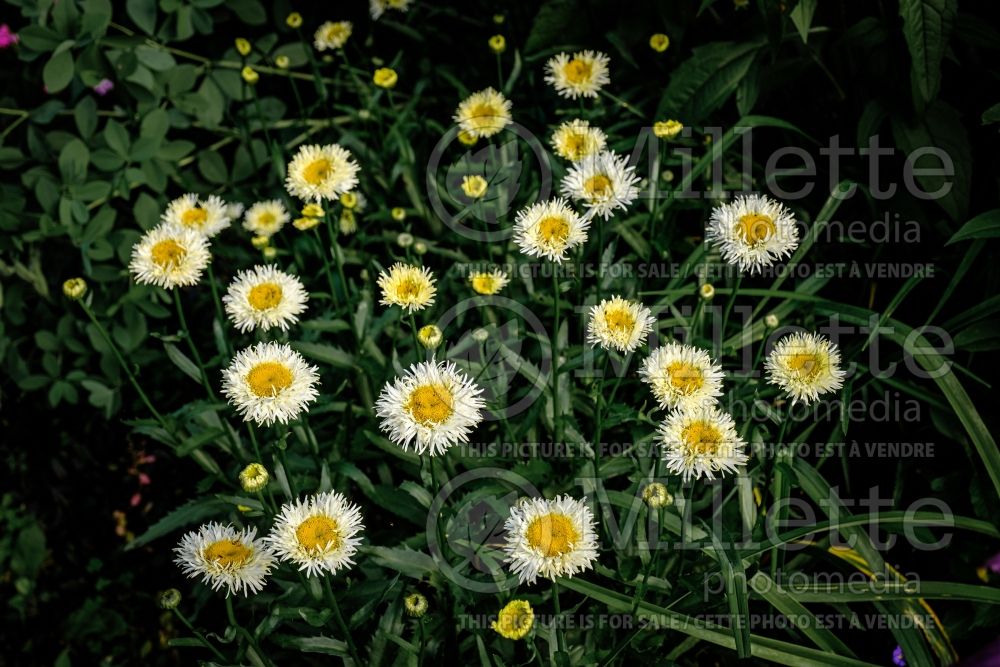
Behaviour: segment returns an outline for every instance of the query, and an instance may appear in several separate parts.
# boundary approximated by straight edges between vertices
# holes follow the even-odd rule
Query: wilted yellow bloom
[[[286,19],[286,23],[289,27],[294,28],[299,28],[302,24],[303,20],[301,14],[297,12],[293,12],[288,15]]]
[[[414,593],[404,597],[404,608],[408,616],[415,618],[420,618],[425,614],[428,608],[428,601],[421,593]]]
[[[338,226],[342,234],[352,234],[357,231],[357,223],[355,215],[353,211],[349,209],[346,209],[342,211],[338,221]]]
[[[258,236],[254,236],[251,240],[253,247],[260,250],[268,246],[270,241],[269,237],[260,235]]]
[[[375,70],[373,77],[373,81],[375,85],[386,89],[391,89],[396,85],[398,78],[396,71],[391,68],[383,67]]]
[[[497,620],[491,624],[491,628],[507,639],[516,640],[524,638],[531,630],[534,620],[534,613],[529,603],[523,600],[513,600],[500,610]]]
[[[249,66],[245,66],[241,71],[242,78],[249,84],[253,85],[257,83],[259,79],[259,75],[253,68]]]
[[[63,291],[65,296],[73,300],[77,300],[83,297],[87,290],[87,282],[82,278],[79,277],[66,280],[63,285]]]
[[[275,64],[280,68],[284,69],[289,67],[290,61],[288,56],[284,55],[280,55],[275,58]]]
[[[652,49],[658,52],[664,52],[669,46],[670,41],[668,35],[661,33],[657,33],[650,36],[649,44]]]
[[[676,137],[684,128],[682,123],[673,119],[663,121],[659,121],[654,124],[653,129],[654,134],[659,138],[666,138],[668,139]]]
[[[503,35],[498,34],[490,37],[488,41],[489,46],[492,51],[497,54],[500,54],[504,52],[506,48],[506,41]]]
[[[669,493],[665,485],[659,482],[652,482],[645,487],[642,492],[643,501],[651,508],[656,509],[669,505],[673,502],[673,498]]]
[[[320,222],[319,218],[302,217],[293,221],[293,226],[300,231],[307,231],[317,226]]]
[[[247,39],[243,38],[237,38],[235,41],[235,47],[240,54],[240,55],[245,56],[251,52],[252,48],[251,43]]]
[[[405,220],[407,216],[406,210],[401,207],[394,207],[391,211],[391,215],[394,220],[398,222],[401,222]]]
[[[461,188],[467,197],[474,199],[482,198],[486,193],[488,187],[488,183],[484,177],[479,175],[468,175],[463,177]]]
[[[310,203],[303,207],[302,211],[302,215],[309,217],[321,217],[326,213],[320,204],[314,203]]]

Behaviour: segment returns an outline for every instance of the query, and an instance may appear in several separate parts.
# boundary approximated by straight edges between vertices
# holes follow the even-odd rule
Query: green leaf
[[[202,175],[211,183],[222,185],[228,182],[228,173],[226,165],[222,158],[218,153],[205,151],[200,154],[198,158],[198,168]]]
[[[109,119],[103,133],[104,138],[107,143],[109,148],[122,158],[127,159],[129,155],[129,151],[130,141],[128,132],[122,125],[113,119]]]
[[[183,372],[196,382],[201,383],[201,374],[197,365],[174,345],[170,343],[165,342],[164,347],[167,354],[171,361]]]
[[[809,32],[817,5],[817,0],[800,0],[790,13],[790,17],[803,42],[807,44]]]
[[[1000,103],[998,103],[983,112],[981,121],[983,125],[991,124],[1000,122]]]
[[[198,500],[193,500],[172,511],[153,525],[144,533],[126,545],[125,550],[135,549],[185,526],[219,515],[230,507],[228,503],[214,498]]]
[[[74,138],[65,144],[60,152],[58,161],[59,167],[64,183],[71,184],[80,183],[85,180],[89,158],[89,151],[86,146],[81,140]]]
[[[93,96],[88,95],[82,98],[76,106],[74,110],[74,118],[78,131],[83,139],[88,139],[93,135],[96,130],[97,124],[97,103]]]
[[[49,94],[53,94],[62,90],[72,81],[74,73],[74,61],[72,55],[68,49],[61,51],[57,51],[49,60],[43,68],[43,82]]]
[[[283,647],[296,649],[302,652],[317,653],[340,656],[348,656],[348,648],[345,642],[325,636],[302,637],[287,635],[272,635],[271,640]]]
[[[431,573],[438,571],[438,567],[430,556],[422,552],[412,550],[407,547],[394,548],[386,547],[370,547],[368,551],[374,561],[379,565],[416,579],[421,579]]]
[[[675,118],[687,125],[698,125],[710,114],[723,105],[734,92],[750,69],[757,55],[766,42],[762,37],[744,42],[714,42],[693,49],[691,57],[679,66],[674,72],[659,104],[657,117]]]
[[[946,245],[969,239],[994,238],[1000,235],[1000,209],[993,209],[977,216],[965,223],[948,241]]]
[[[308,358],[327,364],[335,368],[350,369],[354,367],[354,357],[350,354],[334,346],[322,344],[306,342],[292,342],[291,346]]]
[[[156,12],[156,4],[155,0],[127,0],[126,5],[126,11],[128,15],[140,30],[151,35],[155,32]]]
[[[907,43],[911,57],[911,82],[916,100],[921,108],[932,101],[938,93],[941,77],[940,66],[946,50],[948,41],[957,12],[957,0],[900,0],[899,11],[903,21],[903,33]]]

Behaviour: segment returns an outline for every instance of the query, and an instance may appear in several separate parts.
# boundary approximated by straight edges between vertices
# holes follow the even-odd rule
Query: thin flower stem
[[[216,397],[209,381],[204,364],[191,336],[182,305],[178,288],[171,290],[173,296],[178,316],[184,336],[193,357],[199,368],[202,383],[210,399],[214,401]]]
[[[233,357],[233,351],[226,333],[226,325],[227,321],[225,317],[220,297],[217,290],[216,281],[211,262],[208,265],[208,273],[210,286],[216,311],[216,315],[222,332],[222,338],[226,353],[229,357]]]
[[[205,635],[198,631],[182,612],[175,607],[172,611],[177,618],[187,627],[189,631],[193,633],[206,648],[210,650],[217,659],[223,662],[228,662],[224,655],[213,645],[209,642]]]
[[[256,641],[251,633],[247,629],[240,625],[236,619],[232,601],[232,596],[226,595],[226,604],[227,616],[230,624],[237,632],[245,638],[249,646],[257,656],[267,664],[271,664],[264,657]]]
[[[114,354],[116,359],[145,405],[162,427],[169,432],[171,430],[167,424],[164,418],[156,409],[132,372],[129,365],[125,360],[122,354],[104,326],[96,317],[93,312],[84,300],[78,301],[90,320],[95,325],[105,341]]]
[[[420,346],[418,332],[413,311],[409,311],[408,316],[411,330],[413,338],[415,357],[419,358],[420,354]]]
[[[643,113],[626,101],[605,90],[599,91],[605,96],[633,114],[646,121],[646,117]]]
[[[559,346],[560,312],[560,305],[559,284],[556,267],[552,265],[552,272],[554,311],[554,332],[552,343],[552,368],[553,382],[552,387],[554,439],[557,443],[561,442],[559,391],[559,365],[560,361]]]
[[[552,579],[552,593],[555,616],[557,645],[559,652],[566,652],[566,648],[565,639],[562,626],[562,615],[559,596],[559,588],[557,579]]]
[[[351,657],[355,664],[360,667],[363,664],[360,659],[350,631],[345,621],[331,587],[329,577],[324,576],[323,581],[324,591],[327,598],[340,631],[344,637],[348,646]]]
[[[337,294],[327,251],[325,250],[321,235],[318,229],[314,227],[313,229],[320,254],[323,260],[325,272],[328,282],[333,303],[335,308],[339,309],[339,300]]]
[[[422,667],[425,649],[425,639],[424,618],[422,617],[418,620],[419,632],[419,642],[418,659],[417,663],[418,667]]]
[[[330,251],[333,254],[345,300],[348,306],[348,310],[350,310],[351,301],[351,297],[344,271],[342,255],[336,236],[330,214],[327,210],[325,213],[326,224],[330,241]]]

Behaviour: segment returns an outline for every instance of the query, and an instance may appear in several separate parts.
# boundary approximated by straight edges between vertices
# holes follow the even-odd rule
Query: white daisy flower
[[[243,204],[238,202],[231,202],[226,204],[226,216],[232,221],[239,219],[245,208]]]
[[[200,578],[214,590],[227,587],[227,595],[241,593],[245,595],[259,592],[265,586],[267,577],[277,561],[275,556],[263,539],[255,539],[257,529],[250,527],[238,530],[231,526],[213,522],[203,525],[197,530],[184,535],[179,545],[173,550],[177,555],[175,561],[189,578]]]
[[[308,294],[298,277],[286,273],[270,265],[259,265],[248,271],[241,271],[230,285],[223,300],[227,314],[236,328],[243,332],[254,329],[267,330],[277,325],[284,331],[297,322],[301,313],[305,311]]]
[[[188,193],[170,202],[166,210],[160,218],[163,223],[176,225],[194,230],[208,238],[212,238],[224,229],[230,226],[229,206],[218,196],[213,195],[201,201],[196,194]]]
[[[364,530],[360,508],[338,492],[325,492],[284,504],[277,515],[270,534],[265,538],[281,560],[294,563],[309,576],[319,576],[325,572],[334,573],[353,564],[352,558],[361,542],[360,533]]]
[[[649,385],[661,408],[670,409],[714,402],[722,393],[721,387],[724,374],[720,365],[714,364],[706,351],[687,345],[671,342],[653,350],[640,367],[639,373],[642,381]]]
[[[175,225],[161,224],[148,232],[133,246],[129,268],[136,281],[141,284],[152,284],[166,289],[197,284],[204,270],[212,259],[207,238],[196,230]]]
[[[657,430],[661,449],[661,455],[669,470],[682,476],[683,481],[705,477],[713,480],[716,474],[736,472],[737,468],[746,464],[748,457],[744,450],[746,443],[738,435],[732,417],[714,405],[700,404],[671,412]]]
[[[290,194],[303,200],[319,201],[338,199],[342,193],[349,191],[358,184],[358,173],[360,168],[349,151],[337,144],[327,145],[305,145],[300,148],[287,167],[286,188]]]
[[[392,10],[402,12],[408,11],[411,0],[370,0],[370,12],[372,19],[377,20],[388,10]]]
[[[316,386],[319,379],[317,368],[308,365],[300,354],[293,350],[289,345],[270,342],[263,342],[240,351],[223,372],[223,392],[246,421],[253,421],[259,426],[270,425],[276,421],[285,424],[299,415],[319,395]]]
[[[616,209],[626,210],[631,203],[638,197],[639,191],[636,187],[640,180],[634,173],[634,167],[627,165],[628,159],[609,150],[583,158],[574,163],[561,183],[561,190],[564,195],[583,202],[588,209],[588,216],[599,215],[608,220]]]
[[[576,119],[569,121],[563,122],[554,132],[550,143],[558,156],[571,161],[576,161],[603,151],[606,145],[606,135],[601,129],[590,126],[588,121],[580,119]]]
[[[847,372],[840,368],[841,358],[837,346],[824,337],[814,333],[805,333],[797,332],[784,337],[777,343],[765,361],[765,368],[768,374],[769,383],[777,385],[792,397],[794,401],[801,401],[807,404],[818,399],[820,394],[840,390]]]
[[[632,352],[644,343],[647,336],[652,330],[655,320],[650,310],[638,302],[627,300],[619,296],[614,296],[609,299],[602,300],[599,304],[591,308],[586,341],[592,346],[599,346],[605,349],[614,349],[623,353]]]
[[[511,109],[513,104],[500,93],[491,87],[472,94],[461,103],[457,109],[453,118],[463,131],[474,137],[485,138],[495,135],[512,122]]]
[[[706,231],[705,239],[720,249],[722,257],[727,263],[737,265],[741,271],[755,272],[792,253],[798,245],[798,229],[794,217],[784,205],[766,196],[753,194],[736,197],[734,201],[720,205],[713,209]]]
[[[242,226],[255,235],[269,238],[278,232],[290,219],[290,215],[280,200],[268,200],[255,203],[246,213]]]
[[[507,555],[505,562],[511,563],[511,571],[518,575],[520,583],[534,583],[538,576],[554,580],[561,576],[571,576],[591,568],[598,557],[598,544],[594,516],[584,502],[566,495],[550,500],[540,498],[527,498],[513,506],[505,524],[506,542],[503,548]]]
[[[319,26],[314,35],[314,46],[317,51],[331,50],[343,48],[352,33],[353,27],[352,23],[348,21],[327,21]]]
[[[483,295],[494,295],[501,291],[509,282],[509,278],[505,271],[498,269],[494,269],[489,271],[481,271],[473,272],[469,275],[468,282],[472,289],[477,293]]]
[[[575,99],[581,96],[595,98],[602,87],[610,82],[609,69],[609,57],[603,53],[588,50],[572,54],[561,53],[547,60],[545,81],[553,85],[557,92],[563,97]]]
[[[480,423],[485,402],[480,396],[483,389],[452,363],[426,361],[411,366],[405,374],[383,388],[375,404],[376,415],[381,419],[380,428],[389,435],[390,439],[406,451],[413,450],[420,455],[427,451],[431,456],[443,454],[452,446],[460,442],[468,442],[469,433]]]
[[[587,241],[587,231],[591,220],[581,218],[568,204],[565,199],[558,198],[544,202],[537,203],[518,212],[516,216],[513,237],[520,250],[528,256],[547,258],[552,261],[559,263],[567,259],[566,252]]]
[[[386,272],[381,272],[376,282],[382,290],[382,298],[379,303],[388,306],[397,305],[410,313],[421,310],[434,303],[434,299],[436,292],[435,281],[430,271],[424,267],[416,267],[401,263],[396,263]]]

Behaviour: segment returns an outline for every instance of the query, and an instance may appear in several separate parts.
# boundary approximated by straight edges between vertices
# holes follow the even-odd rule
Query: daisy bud
[[[669,493],[665,485],[659,482],[653,482],[646,486],[642,492],[642,499],[650,508],[655,509],[671,505],[673,502],[673,497]]]
[[[524,638],[532,629],[534,621],[534,611],[528,602],[523,600],[512,600],[499,611],[497,620],[491,624],[492,629],[508,640],[518,640]]]
[[[498,25],[503,24],[505,20],[505,16],[501,14],[496,14],[491,18],[493,18],[493,22]]]
[[[432,350],[436,349],[441,343],[443,339],[443,335],[441,329],[435,325],[426,325],[418,330],[417,338],[421,345],[427,349]]]
[[[350,209],[354,209],[358,204],[358,197],[356,193],[352,192],[346,192],[340,195],[340,202],[345,208]]]
[[[293,12],[288,15],[286,19],[286,23],[289,27],[294,28],[299,28],[302,24],[303,20],[301,14],[297,12]]]
[[[302,212],[302,216],[313,217],[322,217],[325,213],[324,209],[318,204],[314,203],[310,203],[303,207]]]
[[[293,221],[293,226],[300,231],[307,231],[315,227],[319,224],[320,220],[316,218],[302,217]]]
[[[406,210],[401,207],[394,207],[391,211],[391,216],[395,221],[400,222],[404,221],[407,216]]]
[[[477,136],[468,132],[464,131],[460,131],[458,135],[458,139],[463,145],[470,146],[474,145],[478,140]]]
[[[251,43],[247,39],[243,38],[237,38],[235,41],[235,47],[241,56],[248,56],[252,49]]]
[[[355,233],[357,230],[357,223],[353,210],[346,209],[341,212],[338,223],[339,228],[341,233],[346,235]]]
[[[251,240],[253,247],[259,250],[263,250],[265,248],[269,245],[270,241],[269,237],[265,236],[254,236]]]
[[[506,48],[505,36],[498,34],[490,37],[488,41],[489,46],[492,51],[497,54],[502,54]]]
[[[259,81],[259,75],[254,69],[249,66],[247,66],[242,69],[241,74],[242,78],[249,84],[254,85]]]
[[[290,64],[290,58],[286,55],[280,55],[275,58],[275,62],[276,66],[282,69],[288,68]]]
[[[709,283],[705,283],[700,287],[699,292],[701,298],[707,301],[712,299],[715,294],[715,290],[713,285]]]
[[[665,51],[669,46],[670,41],[668,35],[661,33],[656,33],[651,36],[649,42],[650,47],[655,51],[661,53]]]
[[[413,251],[418,255],[424,255],[428,250],[428,246],[423,241],[417,241],[413,247]]]
[[[480,199],[486,194],[488,183],[484,177],[479,175],[470,175],[463,177],[461,188],[467,197],[471,199]]]
[[[398,83],[398,74],[392,68],[384,67],[376,69],[373,75],[373,83],[377,86],[386,89],[391,89]]]
[[[780,322],[778,317],[775,314],[771,313],[765,317],[764,322],[766,327],[773,329],[778,327]]]
[[[664,121],[659,121],[654,123],[653,130],[655,137],[662,138],[671,139],[675,137],[683,131],[684,126],[681,122],[671,119]]]
[[[407,248],[411,247],[414,243],[414,238],[411,234],[403,232],[399,234],[396,239],[397,245],[402,248]]]
[[[478,328],[473,331],[472,336],[473,340],[479,343],[483,343],[487,341],[489,337],[489,333],[486,329],[482,328]]]
[[[88,287],[86,282],[83,278],[77,277],[66,280],[63,284],[63,292],[66,297],[73,300],[78,300],[84,296]]]
[[[426,597],[419,593],[414,593],[404,597],[404,608],[408,616],[415,618],[420,618],[426,614],[429,605]]]
[[[171,588],[159,593],[158,598],[158,605],[165,610],[171,610],[177,607],[181,599],[181,593],[175,588]]]
[[[266,487],[269,479],[269,473],[263,465],[255,462],[248,465],[240,472],[239,477],[240,483],[244,491],[250,493],[254,493],[259,491]]]
[[[266,260],[273,260],[277,255],[277,249],[272,246],[267,246],[262,251],[263,258]]]

